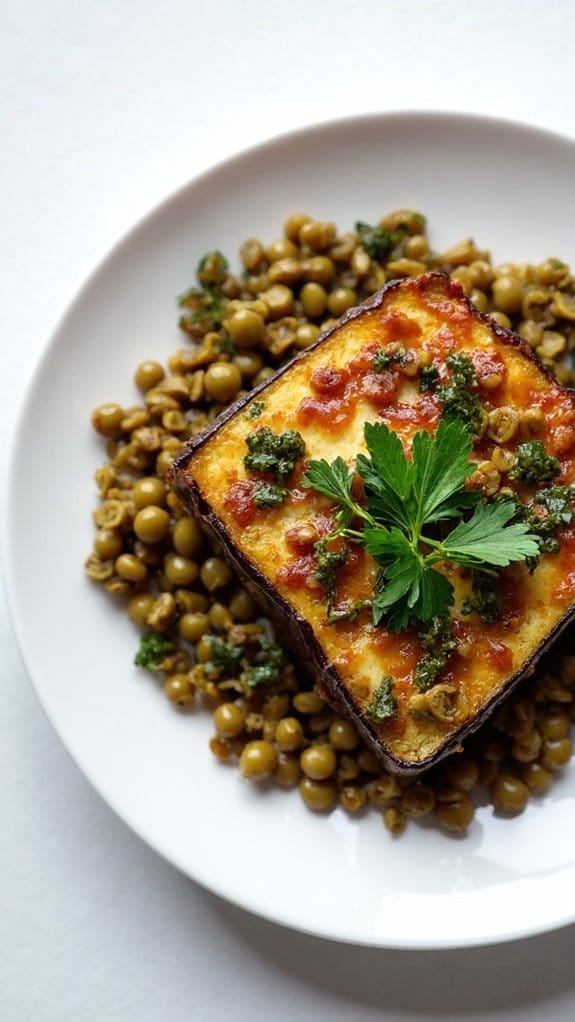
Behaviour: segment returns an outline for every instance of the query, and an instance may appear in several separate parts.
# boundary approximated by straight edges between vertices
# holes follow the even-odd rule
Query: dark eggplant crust
[[[274,626],[277,638],[293,655],[295,661],[318,687],[324,696],[336,711],[351,719],[364,741],[384,767],[394,774],[412,776],[423,772],[451,753],[461,750],[462,742],[479,728],[522,681],[533,674],[538,662],[575,618],[575,606],[569,609],[531,655],[494,695],[479,714],[469,723],[462,725],[438,751],[426,759],[415,763],[392,756],[383,748],[377,732],[367,717],[358,710],[337,671],[324,653],[309,622],[298,614],[269,581],[230,539],[224,524],[214,512],[205,496],[187,470],[189,459],[231,419],[302,359],[319,347],[341,326],[359,317],[366,311],[379,308],[390,293],[402,287],[403,279],[397,279],[388,283],[363,304],[348,311],[338,322],[323,333],[314,343],[227,409],[201,433],[191,439],[174,461],[168,473],[167,479],[190,512],[197,516],[222,547],[225,555]],[[443,272],[429,272],[416,279],[423,291],[433,279],[441,283],[448,297],[463,301],[473,315],[486,323],[500,342],[515,347],[556,383],[549,370],[540,363],[525,340],[517,334],[502,327],[487,314],[479,313],[465,295],[461,286]],[[575,389],[563,388],[571,393],[575,402]],[[416,281],[409,279],[411,287]]]

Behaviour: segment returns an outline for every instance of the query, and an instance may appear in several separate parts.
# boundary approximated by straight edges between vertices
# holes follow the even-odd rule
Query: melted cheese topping
[[[487,411],[507,405],[521,413],[535,407],[543,412],[543,425],[536,438],[542,440],[548,453],[561,460],[561,485],[575,479],[575,403],[571,393],[558,385],[520,348],[498,338],[490,324],[468,308],[459,287],[431,274],[407,281],[386,293],[380,308],[368,309],[342,325],[276,379],[257,397],[265,406],[257,421],[249,418],[244,407],[195,452],[183,475],[192,477],[233,542],[299,616],[308,620],[328,660],[333,664],[359,712],[363,711],[384,675],[392,675],[399,709],[393,719],[374,729],[391,756],[410,765],[436,754],[462,725],[468,726],[511,676],[520,671],[575,601],[575,530],[563,529],[561,553],[542,556],[539,567],[531,576],[524,565],[513,565],[501,573],[501,618],[487,625],[474,614],[459,619],[456,614],[472,589],[468,572],[456,566],[442,568],[456,589],[454,631],[461,644],[437,682],[456,687],[466,716],[450,723],[410,713],[407,703],[414,692],[414,669],[424,653],[414,629],[397,635],[372,625],[370,611],[363,611],[354,622],[327,623],[325,593],[314,577],[313,549],[298,543],[294,527],[313,523],[321,534],[329,530],[334,504],[300,485],[301,467],[292,474],[289,498],[279,508],[257,510],[251,500],[254,477],[243,468],[247,435],[263,425],[277,433],[290,427],[299,430],[306,444],[306,457],[332,460],[339,455],[352,465],[358,452],[364,451],[364,422],[383,421],[399,435],[407,450],[417,429],[434,431],[442,409],[433,395],[420,393],[418,376],[411,378],[393,367],[381,373],[372,372],[373,353],[393,341],[442,367],[449,352],[463,351],[472,358],[479,384],[478,396]],[[355,550],[338,575],[337,603],[370,597],[378,566],[361,550]],[[474,451],[474,461],[487,461],[496,445],[486,433]],[[530,436],[519,433],[503,447],[511,451]],[[525,498],[534,492],[516,485]]]

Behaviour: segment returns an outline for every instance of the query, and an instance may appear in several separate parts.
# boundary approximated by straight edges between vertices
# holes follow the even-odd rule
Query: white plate
[[[186,718],[173,712],[149,675],[131,666],[138,635],[129,622],[83,575],[82,565],[92,539],[91,513],[97,499],[91,473],[102,460],[102,447],[89,428],[90,409],[105,400],[138,401],[131,374],[140,360],[165,356],[180,346],[174,297],[191,283],[198,256],[215,247],[235,256],[239,243],[250,234],[273,240],[288,212],[304,209],[346,227],[404,205],[428,214],[433,245],[440,247],[470,234],[499,260],[539,260],[552,254],[575,262],[575,143],[538,130],[498,121],[454,115],[402,114],[356,118],[298,132],[240,155],[209,172],[167,200],[115,248],[76,297],[52,339],[32,383],[17,432],[10,484],[6,542],[8,584],[16,631],[31,678],[51,721],[81,769],[118,815],[163,856],[210,890],[269,919],[321,936],[374,946],[430,948],[496,942],[559,926],[575,920],[575,771],[570,767],[549,794],[513,822],[496,818],[489,807],[480,810],[466,838],[454,839],[413,824],[398,842],[388,837],[376,812],[358,821],[338,810],[325,819],[306,812],[296,793],[259,790],[216,762],[208,751],[209,713]]]

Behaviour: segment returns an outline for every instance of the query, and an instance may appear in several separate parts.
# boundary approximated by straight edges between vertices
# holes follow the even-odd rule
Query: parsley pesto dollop
[[[244,458],[244,465],[246,470],[271,475],[280,479],[292,472],[296,464],[305,455],[305,444],[300,433],[292,429],[276,434],[267,426],[262,426],[247,436],[246,441],[248,453]]]

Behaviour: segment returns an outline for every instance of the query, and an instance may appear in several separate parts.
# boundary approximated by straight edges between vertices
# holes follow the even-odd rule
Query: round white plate
[[[468,236],[492,250],[495,260],[539,260],[551,255],[575,262],[575,142],[528,127],[475,117],[413,113],[362,117],[303,130],[241,154],[194,181],[158,207],[109,254],[72,303],[50,343],[33,380],[16,435],[8,499],[6,546],[8,587],[16,631],[31,678],[50,719],[79,766],[118,815],[163,856],[210,890],[269,919],[318,935],[359,944],[405,948],[451,947],[500,941],[559,926],[575,920],[575,771],[570,767],[547,795],[512,822],[495,817],[490,807],[481,808],[466,837],[457,839],[414,824],[398,842],[389,837],[377,812],[356,820],[338,810],[324,818],[305,811],[297,793],[258,789],[240,779],[237,770],[219,765],[208,752],[209,713],[180,717],[169,706],[150,675],[132,666],[138,635],[126,617],[83,574],[82,566],[92,541],[91,513],[97,501],[92,472],[103,459],[103,448],[89,426],[90,410],[105,400],[138,401],[131,373],[141,359],[164,357],[181,345],[174,297],[193,281],[195,265],[205,250],[219,248],[234,258],[244,237],[276,238],[287,213],[303,209],[347,228],[357,219],[373,221],[390,209],[407,206],[427,213],[433,246],[439,248]]]

